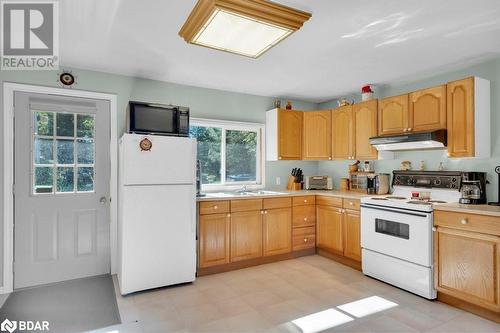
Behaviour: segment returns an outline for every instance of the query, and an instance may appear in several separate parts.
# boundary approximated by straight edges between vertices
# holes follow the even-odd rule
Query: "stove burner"
[[[371,198],[371,200],[388,200],[388,199],[381,197],[375,197]]]
[[[403,200],[407,199],[405,197],[397,196],[387,196],[386,199],[394,199],[399,200]]]

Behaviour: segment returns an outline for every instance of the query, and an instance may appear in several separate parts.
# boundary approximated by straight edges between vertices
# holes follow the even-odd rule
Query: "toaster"
[[[305,188],[308,190],[333,190],[333,182],[332,177],[328,176],[307,176],[305,180]]]

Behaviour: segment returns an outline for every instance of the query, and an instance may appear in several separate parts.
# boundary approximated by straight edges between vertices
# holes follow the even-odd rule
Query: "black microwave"
[[[187,137],[189,134],[189,108],[185,107],[131,101],[129,104],[128,131],[130,133],[145,134],[155,134],[171,136],[178,136]]]

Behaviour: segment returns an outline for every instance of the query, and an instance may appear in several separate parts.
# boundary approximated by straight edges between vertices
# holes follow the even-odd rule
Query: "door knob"
[[[102,196],[99,200],[100,203],[102,204],[106,204],[107,200],[108,199],[104,196]]]

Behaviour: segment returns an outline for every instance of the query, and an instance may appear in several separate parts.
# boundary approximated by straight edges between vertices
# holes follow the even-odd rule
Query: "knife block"
[[[289,176],[287,184],[287,190],[301,190],[302,188],[302,184],[298,182],[296,182],[297,178],[293,176]]]

